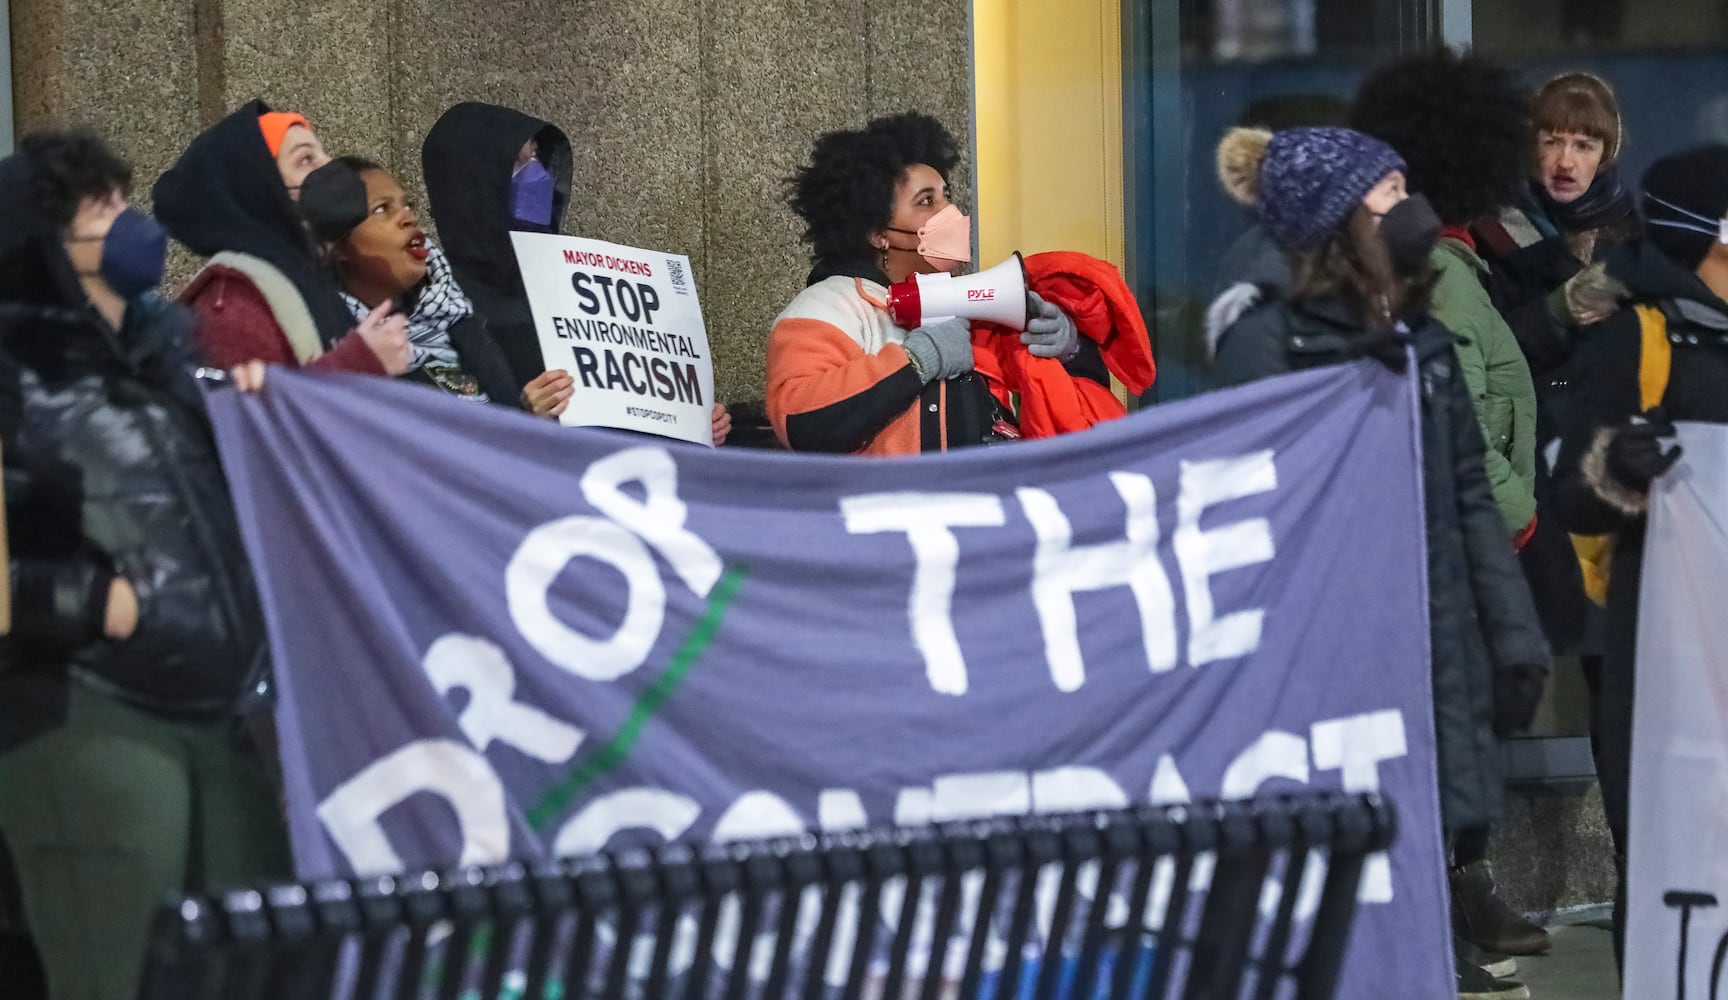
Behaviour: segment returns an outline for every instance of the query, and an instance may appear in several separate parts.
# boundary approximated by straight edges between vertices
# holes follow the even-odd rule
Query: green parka
[[[1528,365],[1511,329],[1493,305],[1480,276],[1488,271],[1487,265],[1472,249],[1456,239],[1446,238],[1433,250],[1433,263],[1440,274],[1432,296],[1431,315],[1458,336],[1457,355],[1486,442],[1485,467],[1494,497],[1512,536],[1524,530],[1535,515],[1536,396]]]

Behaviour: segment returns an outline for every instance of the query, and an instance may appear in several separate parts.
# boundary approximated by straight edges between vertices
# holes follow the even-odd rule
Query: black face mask
[[[1430,256],[1438,241],[1442,225],[1428,200],[1422,194],[1415,194],[1400,202],[1381,217],[1380,233],[1388,249],[1393,266],[1400,274],[1408,276],[1421,273],[1429,264]]]

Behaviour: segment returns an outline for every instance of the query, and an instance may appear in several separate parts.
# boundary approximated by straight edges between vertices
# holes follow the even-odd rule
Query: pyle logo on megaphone
[[[907,331],[949,317],[990,322],[1018,331],[1025,329],[1028,318],[1027,286],[1024,263],[1017,251],[1013,256],[1000,264],[975,274],[957,277],[943,273],[917,274],[889,287],[887,299],[888,310],[896,325]]]

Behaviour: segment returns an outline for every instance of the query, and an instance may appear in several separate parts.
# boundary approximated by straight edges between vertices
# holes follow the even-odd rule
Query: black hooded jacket
[[[29,205],[27,167],[17,157],[0,164],[0,209],[9,224],[0,236],[0,432],[3,443],[15,624],[0,644],[0,750],[52,727],[63,716],[68,682],[75,680],[144,708],[179,716],[217,717],[234,710],[262,675],[266,656],[262,618],[214,443],[185,349],[191,315],[151,294],[129,303],[121,330],[114,330],[90,307],[53,229]],[[108,587],[117,574],[125,577],[138,595],[139,622],[131,638],[116,643],[102,636]]]
[[[339,295],[335,278],[315,254],[311,234],[290,197],[258,125],[258,116],[271,110],[260,100],[243,106],[195,138],[172,168],[159,179],[153,190],[154,212],[173,237],[205,258],[227,250],[263,259],[287,277],[303,298],[326,350],[356,325]]]
[[[1577,354],[1579,377],[1556,470],[1558,510],[1570,529],[1583,534],[1618,532],[1623,542],[1637,535],[1635,549],[1641,552],[1643,498],[1628,494],[1609,478],[1601,462],[1606,437],[1643,409],[1640,380],[1643,351],[1642,319],[1633,307],[1621,310],[1583,335]],[[1728,423],[1728,302],[1714,294],[1695,273],[1691,273],[1646,242],[1619,247],[1607,258],[1607,271],[1629,289],[1633,306],[1651,306],[1661,312],[1672,357],[1660,405],[1669,420]]]
[[[1489,824],[1502,815],[1503,753],[1492,727],[1496,706],[1496,674],[1544,667],[1549,656],[1530,593],[1507,538],[1483,465],[1485,445],[1457,357],[1452,332],[1427,315],[1416,320],[1411,340],[1419,366],[1422,473],[1426,527],[1430,644],[1442,821],[1451,831]],[[1250,239],[1229,277],[1250,278],[1226,291],[1209,311],[1209,340],[1215,352],[1212,376],[1221,388],[1265,377],[1379,354],[1384,347],[1362,332],[1356,310],[1334,298],[1298,304],[1284,297],[1288,269]]]
[[[1647,494],[1615,478],[1606,458],[1615,433],[1644,409],[1641,382],[1644,334],[1642,320],[1633,306],[1649,306],[1661,311],[1671,358],[1659,405],[1670,420],[1728,424],[1728,302],[1714,294],[1701,279],[1648,244],[1634,243],[1615,248],[1606,259],[1607,272],[1631,290],[1632,304],[1581,334],[1574,361],[1579,377],[1569,397],[1573,404],[1555,471],[1554,509],[1567,528],[1580,535],[1613,535],[1603,627],[1602,690],[1594,705],[1602,793],[1609,824],[1621,850],[1629,813],[1629,768]]]
[[[429,130],[422,149],[422,165],[431,215],[460,287],[467,293],[507,357],[517,385],[525,385],[546,369],[510,236],[512,230],[535,231],[512,220],[511,185],[518,151],[531,139],[537,142],[540,159],[555,181],[552,223],[542,231],[559,233],[570,196],[572,165],[571,145],[562,131],[543,121],[505,107],[467,101],[448,109]]]

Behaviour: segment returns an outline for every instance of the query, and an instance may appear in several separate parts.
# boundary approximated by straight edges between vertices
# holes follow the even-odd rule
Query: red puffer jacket
[[[1029,287],[1072,318],[1081,334],[1097,344],[1109,372],[1133,394],[1144,393],[1157,376],[1148,332],[1138,304],[1118,270],[1106,261],[1079,252],[1047,252],[1024,258]],[[995,324],[974,323],[973,339],[977,370],[985,376],[998,400],[1008,406],[1012,395],[1019,395],[1019,431],[1024,438],[1040,438],[1085,429],[1099,422],[1124,416],[1127,410],[1106,385],[1069,373],[1059,360],[1032,356],[1015,331]]]

